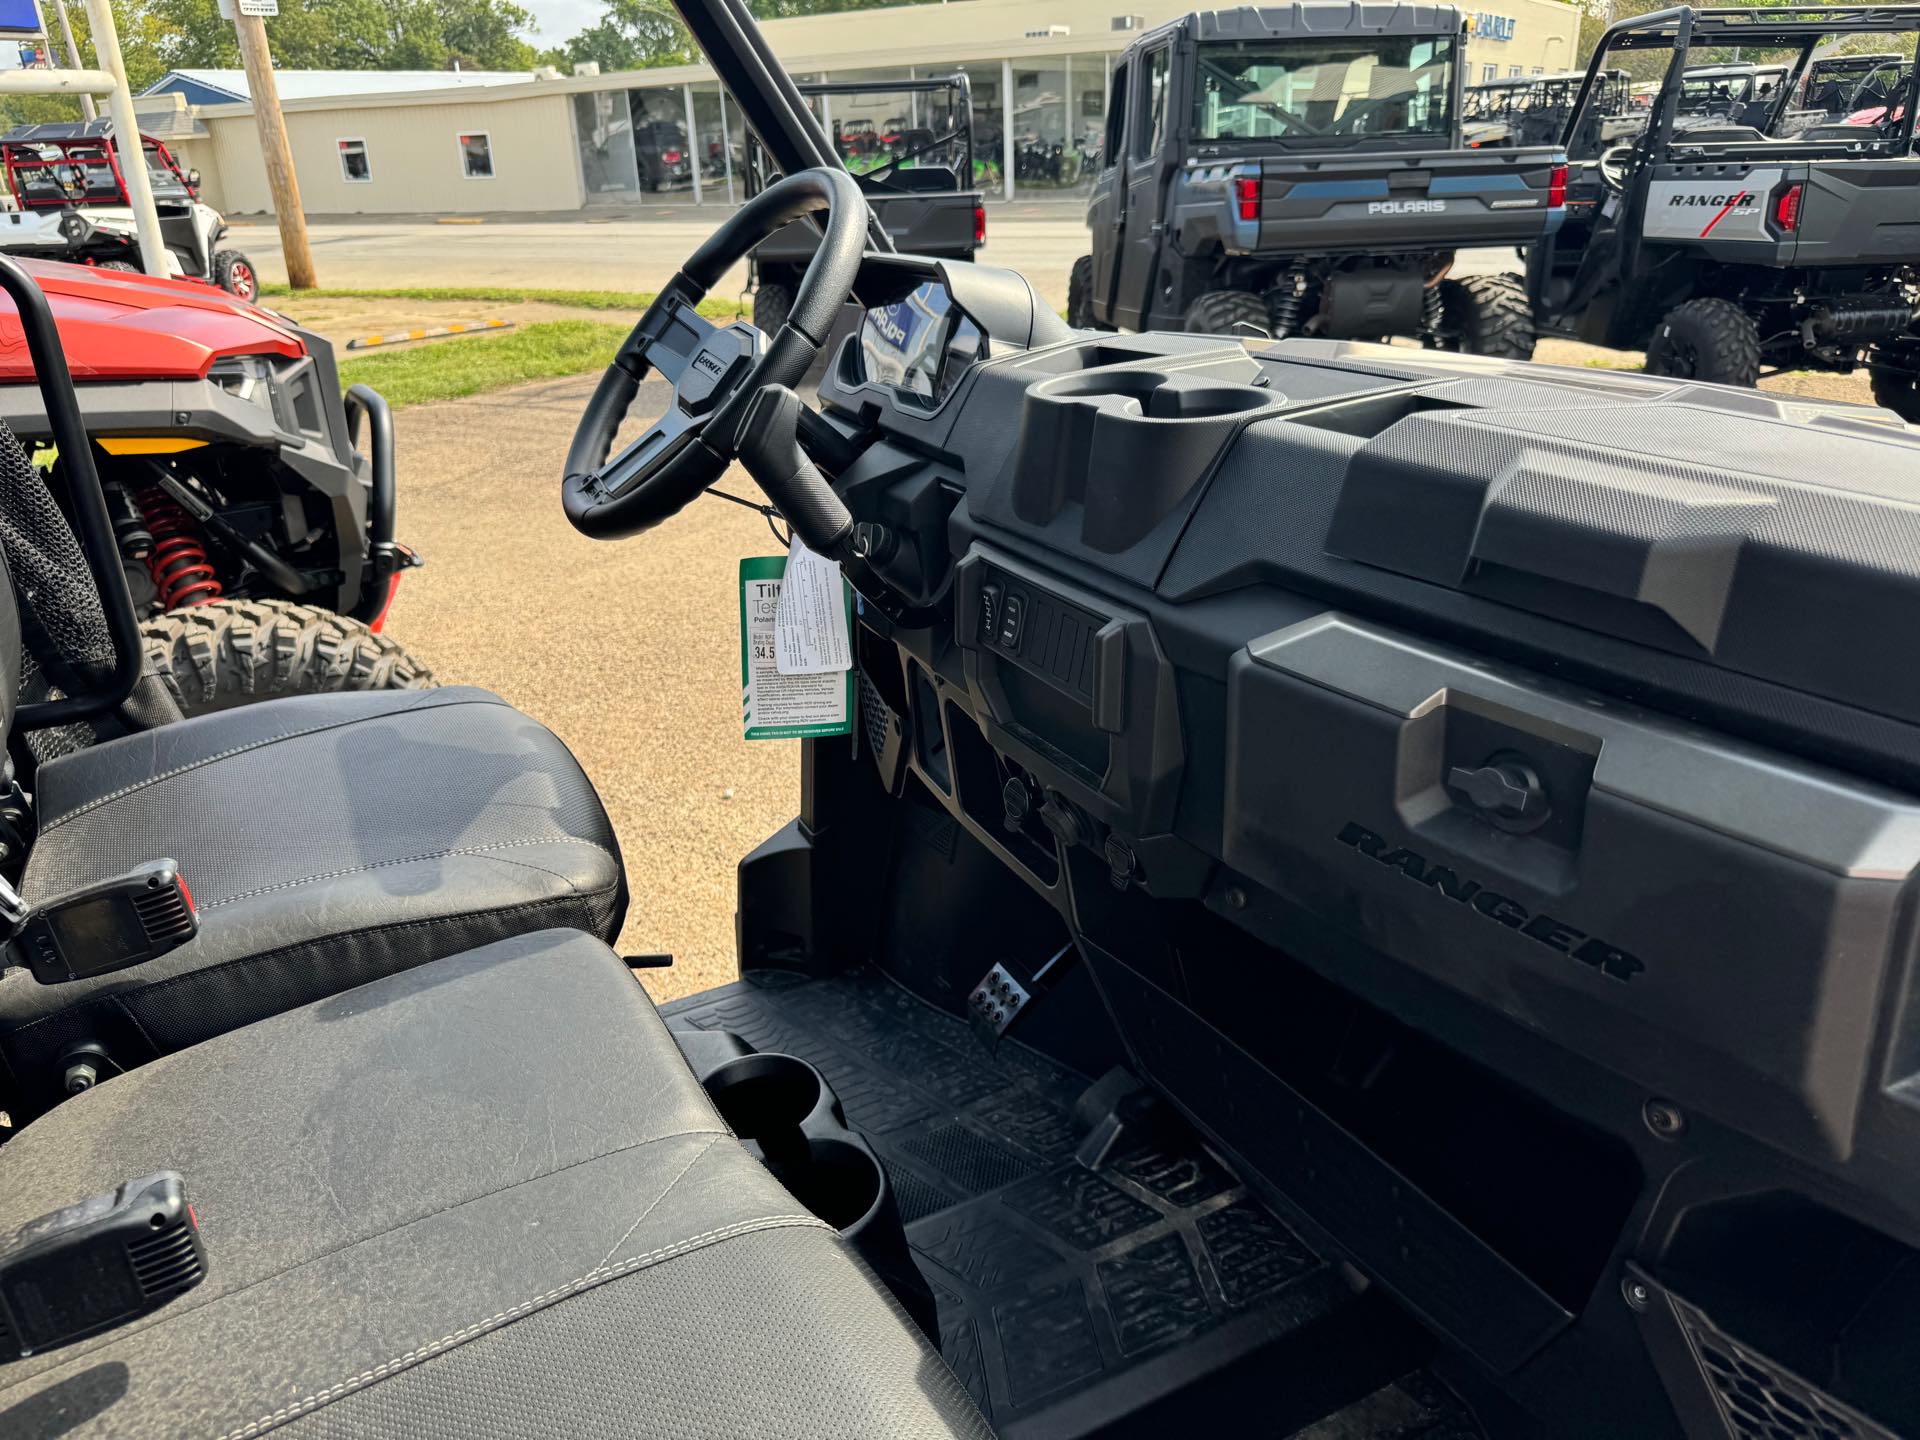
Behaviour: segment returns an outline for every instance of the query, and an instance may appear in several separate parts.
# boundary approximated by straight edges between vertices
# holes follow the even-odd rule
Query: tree
[[[598,23],[566,40],[554,58],[564,65],[593,62],[610,71],[692,63],[699,59],[699,51],[671,6],[651,0],[608,0]]]
[[[697,47],[666,0],[608,0],[599,22],[569,39],[550,55],[555,64],[597,62],[603,70],[623,70],[692,63],[701,58]],[[901,0],[749,0],[749,10],[758,19],[774,19],[875,8],[901,3]],[[906,3],[935,3],[935,0],[906,0]]]

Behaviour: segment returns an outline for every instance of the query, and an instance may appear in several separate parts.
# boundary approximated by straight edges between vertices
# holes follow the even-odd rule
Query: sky
[[[519,0],[523,7],[533,14],[539,27],[532,39],[539,49],[559,44],[597,21],[601,12],[600,0]]]

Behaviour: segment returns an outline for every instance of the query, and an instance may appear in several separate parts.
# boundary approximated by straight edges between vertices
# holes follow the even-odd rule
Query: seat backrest
[[[18,701],[44,699],[50,684],[70,693],[96,688],[113,667],[114,649],[99,594],[76,537],[42,473],[34,468],[21,444],[8,427],[0,423],[0,554],[9,583],[0,587],[0,695],[9,732]]]
[[[0,739],[10,738],[13,718],[18,704],[23,662],[20,622],[11,575],[5,560],[4,546],[0,546]],[[8,432],[5,440],[18,448],[18,441]]]

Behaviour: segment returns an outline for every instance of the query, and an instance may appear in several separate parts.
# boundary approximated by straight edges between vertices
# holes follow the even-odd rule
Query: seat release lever
[[[26,966],[41,984],[58,984],[122,970],[162,956],[195,938],[199,916],[175,861],[163,859],[140,865],[120,876],[78,889],[39,905],[28,905],[4,880],[0,880],[0,925],[4,925],[7,963]]]
[[[29,1222],[0,1243],[0,1364],[96,1335],[153,1311],[200,1283],[206,1275],[206,1255],[181,1175],[168,1171],[135,1180]]]

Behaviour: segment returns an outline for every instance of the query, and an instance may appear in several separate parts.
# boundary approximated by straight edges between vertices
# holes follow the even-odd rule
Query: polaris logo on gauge
[[[1368,213],[1374,215],[1404,215],[1445,213],[1448,207],[1448,201],[1431,199],[1397,201],[1393,200],[1369,202],[1367,208]]]

